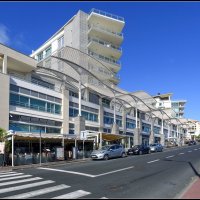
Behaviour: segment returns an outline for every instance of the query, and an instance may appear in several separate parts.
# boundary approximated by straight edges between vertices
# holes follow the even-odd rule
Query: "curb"
[[[74,160],[62,161],[53,162],[41,163],[41,165],[39,164],[31,164],[27,165],[13,166],[15,167],[9,166],[5,166],[0,168],[0,172],[5,172],[9,171],[18,170],[30,168],[34,168],[44,166],[55,166],[69,164],[73,163],[77,163],[86,162],[86,161],[91,159],[88,158],[84,158],[86,159],[78,159]]]
[[[186,193],[191,189],[194,184],[198,181],[199,177],[192,177],[193,180],[178,194],[176,195],[175,199],[185,199],[183,198]]]

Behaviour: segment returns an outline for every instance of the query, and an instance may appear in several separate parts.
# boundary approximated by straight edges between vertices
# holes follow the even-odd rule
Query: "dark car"
[[[188,145],[190,146],[191,145],[196,145],[196,141],[189,141]]]
[[[131,155],[136,154],[141,155],[147,153],[151,153],[150,147],[146,145],[135,145],[135,146],[129,149],[128,148],[127,155]]]

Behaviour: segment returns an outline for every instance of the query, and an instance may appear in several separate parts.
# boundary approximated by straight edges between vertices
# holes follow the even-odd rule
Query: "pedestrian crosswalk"
[[[0,199],[19,199],[36,198],[40,198],[41,195],[43,197],[41,198],[62,199],[69,199],[88,198],[89,195],[91,195],[91,192],[86,191],[79,189],[81,190],[77,190],[71,191],[74,189],[70,186],[65,184],[56,184],[56,182],[52,180],[45,180],[41,177],[33,177],[32,175],[16,172],[0,172]],[[69,189],[73,189],[72,190],[69,191],[67,190]]]

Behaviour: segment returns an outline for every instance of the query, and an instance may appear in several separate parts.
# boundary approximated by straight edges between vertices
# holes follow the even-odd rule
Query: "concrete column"
[[[161,145],[163,145],[164,147],[165,143],[164,130],[164,125],[163,112],[162,114],[162,119],[161,123],[162,121],[161,128],[161,143],[160,141]]]
[[[65,90],[64,86],[62,89],[62,115],[63,121],[62,134],[68,134],[69,132],[69,90]]]
[[[149,140],[149,144],[153,144],[154,142],[154,130],[153,132],[155,117],[154,119],[151,115],[151,128]]]
[[[0,118],[0,127],[8,131],[9,127],[9,95],[10,77],[8,75],[0,73],[0,104],[0,113],[1,111]]]
[[[102,98],[100,98],[99,101],[99,116],[98,114],[99,118],[99,131],[102,132],[103,132],[104,124],[104,109],[102,103]]]
[[[5,74],[7,74],[7,55],[4,55],[3,60],[3,67],[2,72]]]
[[[85,131],[85,118],[82,116],[78,116],[74,118],[74,122],[75,128],[74,126],[75,134],[78,136],[80,136],[81,131]]]
[[[119,134],[119,126],[115,123],[113,123],[112,130],[111,129],[111,134]]]
[[[78,116],[81,116],[81,79],[79,82],[79,112]]]
[[[122,123],[123,133],[126,134],[126,115],[127,113],[125,108],[123,106],[122,111]]]

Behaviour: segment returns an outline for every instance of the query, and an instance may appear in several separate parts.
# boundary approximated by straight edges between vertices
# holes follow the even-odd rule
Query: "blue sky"
[[[98,9],[121,16],[125,18],[125,26],[123,30],[124,38],[122,46],[123,53],[121,58],[122,68],[119,72],[121,80],[120,87],[126,90],[131,91],[143,90],[152,95],[159,93],[173,93],[172,100],[187,100],[185,111],[185,117],[200,120],[200,108],[199,104],[200,96],[200,18],[200,2],[133,2],[87,2],[1,2],[0,5],[1,10],[0,15],[0,42],[9,46],[28,55],[47,40],[53,34],[67,22],[78,10],[82,10],[88,13],[92,8]]]

